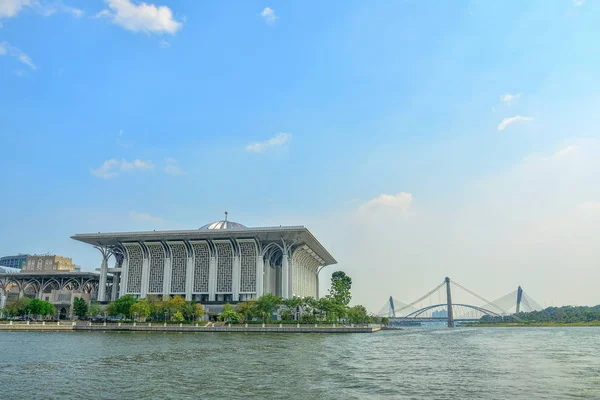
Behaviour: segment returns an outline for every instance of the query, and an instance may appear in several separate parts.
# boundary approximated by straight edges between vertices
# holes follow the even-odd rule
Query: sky
[[[353,302],[377,312],[390,295],[407,303],[432,289],[447,276],[488,299],[496,299],[521,287],[541,305],[599,304],[600,296],[596,283],[600,280],[600,72],[600,0],[472,1],[436,2],[423,0],[318,2],[262,1],[90,0],[0,0],[0,196],[1,208],[0,255],[50,253],[67,256],[90,272],[101,265],[97,250],[69,238],[76,233],[197,228],[224,216],[247,226],[305,225],[339,262],[321,273],[321,282],[327,282],[332,272],[342,269],[353,278]]]

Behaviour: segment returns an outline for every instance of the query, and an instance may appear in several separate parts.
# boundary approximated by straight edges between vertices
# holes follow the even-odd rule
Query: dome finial
[[[229,212],[225,211],[225,219],[226,223],[228,219],[228,213]]]

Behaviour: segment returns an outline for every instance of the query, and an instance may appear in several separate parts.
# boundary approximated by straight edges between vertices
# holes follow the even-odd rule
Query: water
[[[381,398],[416,399],[537,399],[600,398],[600,328],[583,328],[428,328],[408,328],[403,331],[389,331],[372,334],[292,334],[87,332],[0,332],[0,398],[37,399],[191,399],[206,398],[249,399],[377,399]]]

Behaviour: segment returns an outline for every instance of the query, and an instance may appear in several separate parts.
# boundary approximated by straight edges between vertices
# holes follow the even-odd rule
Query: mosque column
[[[163,296],[165,296],[170,295],[171,289],[172,271],[172,267],[171,258],[172,257],[168,256],[164,258],[164,264],[163,287],[162,292],[163,290]],[[166,253],[167,249],[165,249],[165,254],[168,254]]]
[[[262,296],[264,292],[263,290],[264,268],[264,258],[261,256],[257,256],[256,259],[256,288],[255,286],[256,293],[256,297],[258,298]]]
[[[282,262],[281,285],[281,297],[284,299],[288,299],[290,296],[289,290],[290,286],[290,273],[289,258],[287,254],[282,255]]]
[[[264,281],[263,283],[264,287],[263,294],[272,293],[271,286],[271,271],[270,260],[268,259],[265,261],[263,261],[264,277]]]
[[[1,289],[0,290],[0,316],[2,313],[2,311],[6,305],[7,293],[5,289],[3,288]]]
[[[120,276],[121,274],[117,272],[116,271],[113,275],[112,290],[111,297],[111,301],[113,301],[117,299],[119,290]]]
[[[185,295],[186,301],[191,301],[193,298],[194,275],[194,261],[193,257],[188,257],[186,265],[186,276],[185,291]]]
[[[94,247],[101,252],[102,256],[102,260],[100,270],[99,282],[98,291],[98,301],[102,302],[106,301],[107,280],[108,266],[108,260],[112,254],[108,248],[99,246]]]
[[[233,301],[239,301],[240,290],[241,268],[241,258],[239,254],[233,257],[232,280],[232,295]]]
[[[121,297],[125,295],[126,294],[128,277],[128,264],[129,258],[125,257],[123,260],[121,268],[122,273],[121,271],[119,282],[120,280],[119,291],[119,297]]]
[[[209,301],[215,301],[216,296],[217,272],[217,261],[216,257],[211,256],[209,259],[209,280],[208,284],[209,296]]]
[[[144,253],[142,265],[141,284],[141,289],[140,298],[146,298],[149,286],[149,263],[150,263],[148,251],[145,248],[143,252]]]

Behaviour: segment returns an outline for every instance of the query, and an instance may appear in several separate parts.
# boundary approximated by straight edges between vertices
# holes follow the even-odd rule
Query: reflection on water
[[[2,398],[37,399],[55,398],[76,399],[86,398],[177,399],[189,398],[358,399],[398,398],[475,399],[529,399],[600,398],[600,328],[415,328],[398,331],[389,331],[371,334],[271,334],[215,333],[180,333],[0,332],[0,379]]]

